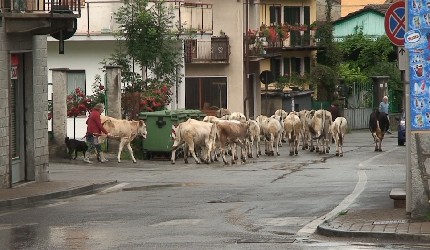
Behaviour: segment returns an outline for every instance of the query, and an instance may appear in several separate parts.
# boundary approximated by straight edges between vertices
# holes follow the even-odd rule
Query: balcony
[[[229,38],[226,36],[221,36],[219,37],[212,37],[211,40],[205,40],[189,39],[185,40],[184,53],[185,63],[218,63],[225,64],[229,63],[230,47],[229,42]]]
[[[266,57],[271,55],[269,54],[276,54],[283,51],[311,50],[316,50],[318,47],[315,36],[316,31],[307,28],[302,30],[298,29],[294,29],[291,25],[287,31],[287,29],[275,31],[273,30],[265,32],[253,30],[248,31],[249,43],[249,56],[253,56],[258,57],[264,56]],[[269,27],[270,30],[273,27]]]
[[[48,34],[61,33],[64,39],[66,39],[73,35],[76,30],[77,17],[79,19],[81,12],[81,4],[80,0],[0,0],[0,7],[5,20],[5,29],[6,33],[29,33],[35,35],[43,35]]]
[[[82,15],[78,24],[76,33],[77,35],[96,36],[112,36],[115,32],[119,30],[119,25],[115,19],[115,14],[124,4],[124,0],[85,0],[83,8]],[[213,13],[211,4],[195,3],[184,2],[183,0],[169,0],[164,2],[165,8],[171,10],[173,15],[172,23],[179,25],[186,35],[193,33],[205,35],[213,35],[213,25],[212,20]],[[152,7],[154,3],[154,0],[150,0],[148,4]],[[174,32],[177,32],[176,27],[175,28]]]

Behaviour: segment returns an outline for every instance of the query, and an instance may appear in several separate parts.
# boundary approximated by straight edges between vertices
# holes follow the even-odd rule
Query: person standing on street
[[[387,114],[387,117],[389,121],[389,115],[388,115],[389,113],[388,112],[389,108],[388,97],[386,96],[385,95],[379,105],[379,112],[382,112]],[[390,127],[386,132],[389,134],[392,134],[391,129],[390,131]]]
[[[329,108],[328,110],[331,114],[332,116],[332,120],[333,122],[336,118],[341,116],[340,113],[338,106],[339,105],[333,102]]]
[[[89,154],[90,154],[95,150],[97,156],[97,160],[101,162],[107,161],[101,157],[101,146],[98,142],[98,137],[103,133],[109,136],[109,132],[105,130],[101,123],[101,117],[100,119],[101,114],[104,110],[104,104],[99,103],[94,106],[86,122],[87,126],[86,140],[88,145],[88,151],[89,153],[83,160],[88,163],[92,163],[89,158]]]

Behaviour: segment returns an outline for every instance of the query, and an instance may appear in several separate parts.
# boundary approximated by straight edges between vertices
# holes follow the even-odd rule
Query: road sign
[[[406,31],[405,24],[406,26],[405,19],[405,2],[403,1],[393,3],[386,12],[384,21],[385,27],[385,31],[388,37],[393,44],[397,46],[404,46],[404,36]]]
[[[399,70],[406,70],[409,64],[409,61],[407,56],[406,51],[404,46],[400,46],[398,47],[397,48],[398,62],[398,66]]]

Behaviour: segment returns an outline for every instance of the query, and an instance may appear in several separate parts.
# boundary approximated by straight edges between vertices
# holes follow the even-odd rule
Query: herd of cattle
[[[245,163],[247,158],[257,157],[261,155],[260,144],[264,144],[265,154],[270,156],[279,155],[278,146],[282,146],[282,142],[288,142],[290,156],[297,155],[300,141],[303,149],[307,149],[324,154],[329,152],[332,137],[336,144],[336,156],[343,156],[343,140],[347,130],[347,120],[343,117],[339,117],[332,121],[332,114],[326,110],[303,110],[299,112],[289,112],[279,109],[270,117],[262,115],[257,116],[255,120],[247,119],[244,114],[237,112],[225,115],[220,118],[213,116],[206,116],[202,121],[190,119],[179,124],[176,128],[171,158],[172,163],[175,163],[176,156],[175,152],[180,146],[184,146],[184,159],[186,163],[189,152],[197,163],[203,162],[208,163],[216,160],[221,157],[224,163],[228,163],[226,159],[227,152],[231,152],[231,163],[235,164],[239,158]],[[240,149],[240,157],[236,149],[238,145]],[[200,157],[197,157],[196,151],[200,152]]]
[[[262,115],[257,116],[255,120],[248,119],[245,115],[239,112],[232,112],[226,111],[222,117],[206,116],[202,121],[191,119],[181,123],[177,126],[172,134],[173,143],[171,155],[171,161],[174,165],[176,158],[176,151],[182,146],[184,150],[184,161],[188,162],[187,157],[190,153],[197,163],[203,162],[208,163],[218,160],[218,156],[222,158],[224,163],[227,164],[226,155],[231,154],[231,163],[235,164],[239,157],[236,146],[240,146],[240,159],[245,163],[247,158],[258,157],[262,154],[259,145],[264,144],[265,154],[270,156],[279,155],[278,146],[282,146],[282,142],[288,142],[290,156],[298,155],[300,142],[303,150],[307,149],[324,154],[329,152],[332,138],[336,146],[336,156],[343,156],[343,144],[345,135],[347,131],[347,120],[343,117],[338,117],[332,122],[332,114],[326,110],[303,110],[299,112],[289,112],[279,109],[270,117]],[[120,141],[117,159],[120,163],[121,150],[126,146],[131,154],[132,161],[136,162],[130,143],[137,135],[146,138],[147,132],[144,121],[129,121],[116,119],[108,116],[102,116],[102,123],[104,127],[111,135],[115,139]],[[375,151],[381,151],[381,143],[385,133],[389,127],[387,114],[375,111],[370,115],[369,127],[375,143]],[[101,136],[100,143],[104,140],[106,136]]]

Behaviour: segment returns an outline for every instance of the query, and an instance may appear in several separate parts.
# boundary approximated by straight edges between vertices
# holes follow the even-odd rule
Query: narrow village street
[[[117,180],[118,184],[97,193],[69,198],[49,200],[28,206],[15,208],[2,208],[0,215],[0,244],[10,249],[250,249],[308,249],[316,247],[323,249],[402,249],[410,243],[378,242],[374,243],[372,239],[343,239],[326,237],[315,234],[316,227],[324,221],[355,208],[371,208],[393,209],[393,202],[389,197],[390,189],[405,186],[405,147],[398,147],[396,135],[388,135],[383,143],[383,152],[374,152],[373,139],[368,131],[360,130],[347,134],[344,149],[345,157],[335,157],[333,146],[329,154],[323,155],[301,150],[298,156],[288,156],[288,144],[283,145],[280,156],[274,157],[262,156],[257,159],[249,159],[246,164],[228,165],[218,162],[208,165],[191,162],[185,165],[180,158],[174,166],[168,161],[138,161],[137,165],[128,160],[117,164],[113,155],[108,163],[85,164],[81,161],[57,160],[50,164],[52,180],[58,181],[75,180]]]

